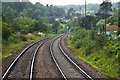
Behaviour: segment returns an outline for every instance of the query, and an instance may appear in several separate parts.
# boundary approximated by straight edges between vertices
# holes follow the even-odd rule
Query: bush
[[[8,40],[8,39],[12,34],[12,30],[8,25],[7,23],[2,23],[2,37],[4,40]]]
[[[33,40],[35,39],[35,36],[33,35],[29,36],[27,36],[28,39]]]
[[[120,45],[119,47],[120,44],[120,43],[119,43],[116,41],[109,41],[105,47],[104,46],[104,50],[103,48],[105,54],[109,57],[111,57],[115,55],[118,55],[120,51]]]
[[[85,52],[85,55],[87,55],[93,52],[98,50],[103,47],[106,43],[107,40],[105,36],[101,34],[99,35],[98,36],[97,31],[93,30],[87,30],[81,29],[77,29],[77,31],[75,31],[72,33],[70,38],[72,42],[73,45],[74,43],[74,47],[78,49],[81,48],[85,50],[84,54]]]
[[[96,41],[91,40],[88,38],[87,38],[83,40],[82,43],[83,46],[81,47],[85,48],[85,55],[87,55],[91,53],[96,50],[98,46],[97,47]]]
[[[77,40],[75,43],[75,48],[78,48],[76,49],[80,48],[81,43],[80,40]]]
[[[93,60],[96,61],[100,60],[99,59],[99,57],[97,57]]]
[[[23,41],[27,41],[28,40],[27,36],[23,35],[20,35],[20,39]]]

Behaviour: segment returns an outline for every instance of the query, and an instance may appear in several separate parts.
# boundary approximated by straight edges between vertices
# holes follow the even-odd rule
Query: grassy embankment
[[[69,35],[67,39],[67,47],[76,54],[76,57],[83,60],[88,63],[92,66],[97,70],[106,75],[113,78],[120,78],[119,74],[120,74],[118,67],[119,67],[118,63],[119,59],[118,61],[118,55],[120,55],[120,48],[119,44],[120,44],[119,42],[115,40],[114,42],[114,40],[109,42],[101,49],[97,48],[99,49],[95,50],[94,48],[94,47],[97,47],[99,46],[94,46],[93,48],[90,49],[93,49],[94,49],[87,56],[85,55],[86,49],[86,47],[81,46],[78,48],[76,48],[76,44],[77,45],[75,41],[74,42],[73,44],[73,39],[72,41],[71,36],[74,37],[71,35]],[[77,41],[81,41],[82,43],[81,39],[77,39]],[[87,42],[87,40],[86,40],[83,42]],[[84,45],[88,45],[90,43],[86,44]],[[96,42],[95,44],[97,44]]]
[[[13,38],[13,36],[8,39],[7,41],[3,41],[3,42],[0,46],[1,48],[0,49],[2,49],[2,54],[0,54],[0,59],[4,59],[8,57],[13,55],[13,53],[19,50],[33,42],[37,41],[38,40],[42,39],[42,37],[38,35],[34,34],[32,36],[22,35],[14,36]],[[54,35],[55,34],[46,34],[46,37],[50,37]]]
[[[13,38],[12,36],[11,39],[7,40],[8,41],[3,41],[2,46],[2,56],[1,54],[0,59],[4,59],[8,57],[13,55],[13,52],[17,52],[16,51],[21,49],[27,45],[31,43],[40,39],[42,38],[39,36],[31,35],[33,36],[20,35],[18,36]]]

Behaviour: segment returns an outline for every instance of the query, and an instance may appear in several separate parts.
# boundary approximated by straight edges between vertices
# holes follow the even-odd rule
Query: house
[[[116,26],[118,25],[109,25],[111,26],[106,26],[106,35],[108,36],[112,36],[110,37],[116,38],[118,36],[116,34],[118,33],[116,32],[120,30],[120,27]]]
[[[110,31],[115,32],[119,30],[120,30],[120,27],[116,26],[118,25],[109,25],[111,26],[106,26],[106,31],[109,31],[112,32]]]

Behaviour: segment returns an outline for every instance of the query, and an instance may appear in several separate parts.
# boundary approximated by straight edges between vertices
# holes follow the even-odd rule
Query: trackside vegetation
[[[1,5],[0,6],[2,9],[2,16],[1,14],[2,21],[0,21],[1,24],[0,29],[2,32],[2,44],[0,44],[0,48],[2,48],[2,55],[0,55],[0,59],[5,59],[9,57],[10,56],[14,55],[14,51],[15,52],[19,50],[20,50],[29,44],[33,42],[41,39],[46,37],[53,36],[55,34],[59,33],[64,32],[64,26],[59,23],[59,22],[55,20],[56,18],[61,17],[63,16],[65,12],[63,8],[59,8],[55,6],[51,5],[47,5],[45,6],[38,2],[34,4],[33,4],[30,2],[0,2]]]
[[[120,41],[119,39],[115,39],[111,38],[109,39],[103,34],[97,34],[97,31],[93,30],[88,30],[82,29],[78,28],[80,29],[75,29],[75,31],[69,35],[68,34],[67,42],[68,46],[66,46],[72,50],[72,51],[76,53],[77,58],[81,59],[85,61],[90,64],[99,71],[108,76],[109,76],[113,78],[120,78],[119,73],[120,75],[119,67],[119,63],[118,65],[119,60],[118,56],[120,55]]]

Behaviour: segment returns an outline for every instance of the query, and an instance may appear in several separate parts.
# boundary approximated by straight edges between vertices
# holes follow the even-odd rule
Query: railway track
[[[51,43],[50,48],[50,50],[53,60],[58,68],[61,74],[65,80],[72,79],[78,79],[82,80],[80,79],[89,80],[94,80],[85,72],[71,59],[70,59],[69,55],[68,57],[67,55],[62,48],[60,42],[61,44],[61,41],[63,37],[64,36],[61,36],[57,38]]]
[[[40,40],[30,45],[23,50],[15,59],[11,64],[3,75],[1,79],[1,80],[12,79],[22,79],[20,78],[24,79],[27,79],[32,80],[33,76],[33,70],[35,59],[35,55],[37,54],[38,50],[47,40],[48,39],[43,39],[45,40]]]
[[[41,41],[41,40],[34,43],[29,46],[22,51],[11,64],[3,75],[1,79],[1,80],[12,79],[27,79],[32,80],[33,78],[33,74],[34,64],[36,56],[37,53],[39,48],[47,41],[48,41],[48,39],[44,39],[44,40]],[[54,62],[56,65],[62,76],[65,80],[72,79],[79,79],[82,80],[80,79],[94,80],[86,73],[74,62],[70,59],[64,51],[61,46],[61,41],[63,37],[63,35],[61,35],[57,37],[53,39],[53,40],[50,45],[50,53]]]

